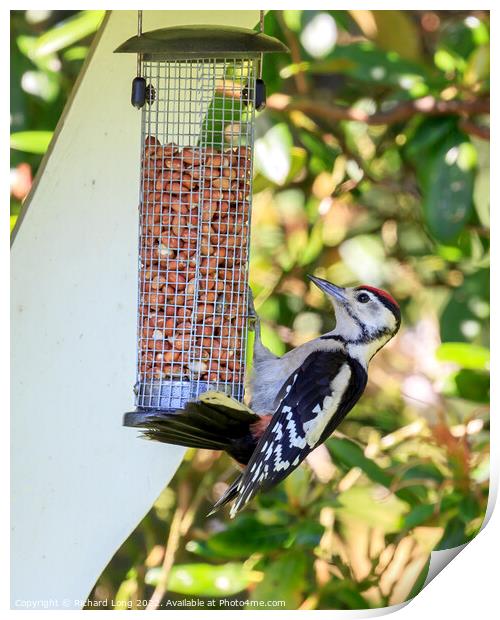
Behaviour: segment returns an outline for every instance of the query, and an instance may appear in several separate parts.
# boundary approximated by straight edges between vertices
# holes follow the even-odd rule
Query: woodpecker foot
[[[252,331],[256,331],[259,326],[260,321],[255,309],[254,303],[254,299],[252,290],[250,286],[247,287],[248,293],[248,304],[247,302],[248,308],[247,310],[248,314],[248,321],[249,327]]]

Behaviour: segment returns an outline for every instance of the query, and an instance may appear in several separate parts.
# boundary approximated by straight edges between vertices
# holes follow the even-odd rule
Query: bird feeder
[[[137,410],[125,416],[125,424],[135,425],[141,417],[153,410],[174,411],[209,389],[222,391],[238,399],[243,398],[248,314],[248,262],[255,111],[265,106],[265,87],[259,76],[263,53],[288,51],[281,42],[262,33],[240,28],[199,26],[168,28],[142,33],[140,23],[138,34],[119,46],[116,52],[137,53],[138,71],[132,87],[132,105],[142,109],[139,227],[137,376],[135,388]]]

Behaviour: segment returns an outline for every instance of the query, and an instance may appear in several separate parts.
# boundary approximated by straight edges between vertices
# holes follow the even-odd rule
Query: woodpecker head
[[[335,334],[350,344],[361,345],[366,345],[370,358],[389,340],[394,336],[400,327],[401,315],[398,304],[390,294],[380,289],[366,285],[350,288],[340,287],[320,278],[309,276],[312,281],[328,296],[334,307],[336,319]]]

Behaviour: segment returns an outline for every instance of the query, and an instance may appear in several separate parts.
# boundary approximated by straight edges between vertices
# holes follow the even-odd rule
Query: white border
[[[450,615],[455,620],[475,618],[489,618],[498,605],[498,551],[500,547],[500,518],[498,510],[493,511],[498,487],[498,463],[497,450],[492,450],[492,476],[490,482],[491,500],[489,510],[492,514],[484,530],[458,556],[449,566],[408,605],[397,612],[398,616],[406,619],[419,618],[426,613],[435,618]],[[10,241],[5,233],[8,229],[8,213],[4,203],[3,219],[0,223],[3,243],[1,250],[0,271],[2,278],[3,303],[1,307],[0,327],[3,343],[8,342],[7,324],[8,282],[8,271],[6,258]],[[8,464],[8,407],[8,379],[7,372],[8,348],[4,346],[2,350],[3,366],[0,376],[4,397],[4,422],[2,438],[6,445],[2,451],[1,479],[4,496],[8,495],[9,481],[7,476]],[[2,554],[0,581],[0,590],[2,605],[8,614],[8,570],[6,554]],[[2,10],[0,25],[5,54],[8,59],[9,25],[7,10]],[[446,10],[471,9],[470,3],[456,1],[435,3],[431,7]],[[320,611],[316,614],[339,617],[366,617],[366,613],[356,612]],[[133,9],[138,8],[129,1],[108,3],[108,9]],[[301,8],[297,2],[279,3],[268,3],[268,9]],[[492,420],[492,446],[499,446],[498,424]],[[6,145],[9,132],[8,113],[4,110],[2,127]],[[376,9],[400,9],[400,3],[388,2],[379,2]],[[212,4],[212,8],[234,10],[234,2],[217,2]],[[184,2],[184,8],[195,10],[207,7],[203,2]],[[496,141],[492,139],[492,168],[496,170],[497,156]],[[492,325],[492,343],[498,342],[499,330],[495,320]],[[30,2],[24,9],[45,9],[44,3]],[[367,8],[366,3],[351,1],[348,8]],[[492,36],[492,56],[496,61],[497,55],[496,36]],[[492,32],[497,32],[496,9],[491,16]],[[8,536],[8,516],[3,512],[4,535]],[[67,3],[55,2],[52,9],[68,9]],[[496,198],[498,191],[495,184],[492,188],[492,204],[498,204]],[[492,292],[492,307],[496,307],[497,289],[494,285]],[[317,8],[338,8],[329,3],[316,3]],[[493,372],[497,367],[497,354],[493,350],[492,363]],[[497,210],[492,209],[493,230],[498,219]],[[494,248],[492,257],[493,269],[497,264],[497,252]],[[496,122],[493,114],[491,135],[495,136]],[[495,101],[496,80],[492,80],[492,97]],[[158,8],[157,4],[145,3],[142,8]],[[498,400],[494,389],[491,397],[493,406]],[[214,614],[219,612],[199,611],[200,619],[205,614]],[[244,615],[261,614],[266,612],[247,611]],[[7,184],[7,164],[2,169]],[[78,9],[95,8],[91,6],[80,5]],[[2,100],[5,107],[9,105],[5,96]],[[169,616],[175,618],[178,612],[172,611]],[[7,148],[1,152],[7,159]],[[75,612],[62,612],[64,617]],[[481,8],[487,9],[489,3],[484,3]],[[301,613],[277,611],[282,614]],[[16,615],[28,613],[19,610]],[[244,9],[253,9],[247,4]]]

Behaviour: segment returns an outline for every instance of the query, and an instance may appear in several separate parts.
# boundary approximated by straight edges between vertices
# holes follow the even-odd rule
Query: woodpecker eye
[[[369,295],[366,293],[362,293],[357,297],[357,301],[358,301],[361,303],[366,303],[371,300],[370,299]]]

